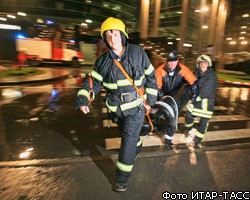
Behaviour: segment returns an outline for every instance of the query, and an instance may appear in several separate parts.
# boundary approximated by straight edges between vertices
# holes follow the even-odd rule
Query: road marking
[[[207,132],[204,139],[203,138],[203,142],[210,142],[228,140],[239,139],[250,138],[250,130],[249,128],[247,129],[239,129],[231,130],[211,131]],[[143,143],[143,147],[158,146],[163,146],[164,144],[164,140],[158,136],[157,135],[153,135],[151,136],[141,136],[142,141]],[[105,139],[105,146],[107,150],[114,149],[119,149],[121,144],[121,138],[119,137],[117,138],[109,138]],[[186,143],[186,139],[183,133],[181,134],[175,134],[173,141],[173,143],[177,145],[180,144],[184,144]]]
[[[214,115],[210,121],[211,122],[216,122],[231,121],[246,121],[250,120],[250,118],[246,116],[242,115],[216,115],[215,117]],[[179,117],[178,119],[178,123],[182,124],[185,123],[185,117]]]

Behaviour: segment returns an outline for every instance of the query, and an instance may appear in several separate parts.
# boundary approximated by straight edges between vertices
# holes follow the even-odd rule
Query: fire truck
[[[25,53],[27,60],[28,64],[32,66],[37,66],[41,64],[41,63],[50,62],[56,62],[71,63],[71,66],[79,66],[80,63],[83,62],[83,57],[82,53],[78,50],[77,49],[74,43],[69,42],[65,42],[57,40],[52,41],[48,40],[39,39],[33,38],[17,38],[16,41],[16,49],[20,54],[20,52]]]

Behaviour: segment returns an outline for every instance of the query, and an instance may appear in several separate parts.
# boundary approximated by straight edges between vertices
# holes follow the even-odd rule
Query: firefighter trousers
[[[174,127],[167,127],[165,131],[165,135],[164,136],[166,140],[172,141],[172,140],[174,137]]]
[[[199,121],[195,126],[195,128],[194,126],[194,122],[195,116],[194,117],[190,111],[188,111],[186,115],[186,122],[185,127],[186,127],[188,131],[194,128],[194,130],[195,134],[195,135],[200,141],[204,138],[205,134],[207,131],[207,129],[209,122],[210,119],[208,118],[200,117]]]
[[[122,183],[127,183],[128,178],[130,175],[137,155],[140,151],[142,146],[142,143],[140,139],[140,132],[144,121],[145,113],[145,108],[143,107],[134,108],[139,110],[133,115],[128,115],[119,119],[118,121],[118,125],[121,132],[121,147],[120,147],[118,159],[117,164],[117,182]]]

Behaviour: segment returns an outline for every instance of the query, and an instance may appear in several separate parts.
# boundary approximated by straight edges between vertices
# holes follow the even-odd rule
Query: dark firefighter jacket
[[[106,89],[107,94],[106,99],[106,105],[111,111],[119,116],[120,116],[122,112],[124,116],[137,112],[135,108],[142,105],[142,98],[133,98],[128,102],[124,102],[122,97],[135,93],[135,89],[126,78],[118,67],[114,64],[113,58],[118,59],[125,70],[128,74],[133,80],[135,85],[139,88],[143,88],[145,92],[144,96],[147,100],[147,103],[151,106],[153,106],[157,99],[157,86],[155,77],[154,72],[154,68],[148,58],[145,52],[142,48],[137,45],[131,44],[127,44],[126,49],[121,59],[119,60],[118,56],[110,50],[99,57],[96,61],[94,68],[91,73],[93,80],[93,89],[96,95],[102,86]],[[78,92],[76,100],[77,102],[77,107],[84,106],[88,105],[90,85],[89,84],[89,79],[85,79],[82,88]]]
[[[214,105],[215,101],[216,89],[218,84],[216,75],[214,71],[210,66],[207,71],[205,73],[201,73],[200,70],[197,69],[194,73],[198,80],[199,90],[199,94],[194,103],[194,104],[187,105],[188,110],[192,112],[192,115],[207,118],[211,118],[213,114]]]
[[[161,97],[164,95],[169,95],[171,96],[175,94],[181,87],[185,82],[186,81],[190,86],[191,84],[192,97],[194,97],[194,98],[198,95],[198,91],[197,84],[194,84],[197,80],[195,76],[191,70],[186,66],[179,62],[178,63],[171,77],[170,73],[171,73],[166,66],[166,63],[164,63],[156,69],[156,73],[157,84],[159,91],[159,97]]]

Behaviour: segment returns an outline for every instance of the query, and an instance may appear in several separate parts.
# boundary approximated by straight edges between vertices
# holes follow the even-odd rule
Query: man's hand
[[[87,106],[81,106],[80,109],[84,114],[86,114],[90,112],[89,107]]]

